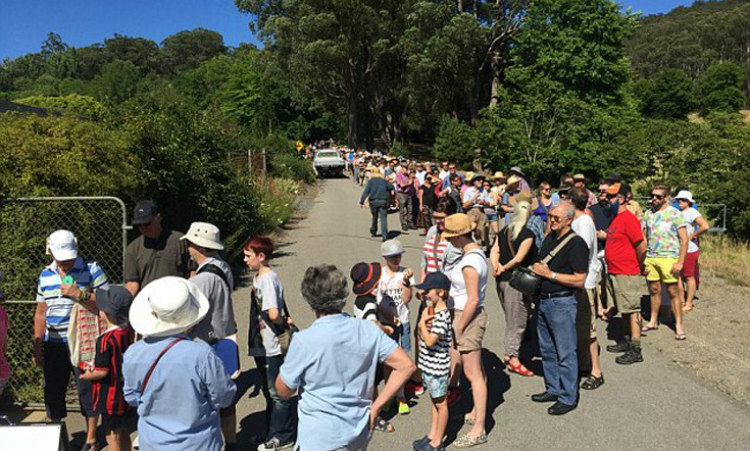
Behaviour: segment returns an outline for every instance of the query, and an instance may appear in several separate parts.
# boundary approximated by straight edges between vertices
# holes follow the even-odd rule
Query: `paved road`
[[[582,391],[578,409],[562,417],[551,417],[546,412],[546,406],[531,402],[529,396],[544,389],[541,377],[526,378],[506,372],[498,357],[502,352],[502,312],[494,288],[490,287],[486,304],[490,320],[486,336],[484,358],[490,394],[488,428],[490,441],[480,449],[560,449],[601,450],[605,449],[684,450],[750,450],[750,410],[711,388],[707,387],[648,346],[648,338],[644,339],[644,363],[625,367],[614,364],[614,355],[605,353],[602,362],[606,383],[594,392]],[[298,293],[303,273],[308,266],[323,263],[335,264],[347,273],[353,263],[362,260],[379,260],[380,239],[368,237],[369,211],[358,207],[359,188],[348,179],[332,179],[321,182],[319,195],[279,239],[280,257],[273,263],[284,284],[291,311],[300,327],[305,327],[313,321],[313,315]],[[375,433],[370,450],[411,450],[411,441],[427,433],[430,419],[429,400],[424,394],[408,415],[392,419],[397,432],[391,434]],[[255,389],[256,376],[252,359],[245,357],[244,366],[248,371],[240,378],[246,393],[238,405],[241,444],[262,430],[264,403],[261,396],[248,397]],[[414,231],[400,237],[406,248],[405,265],[418,269],[419,252],[423,239]],[[241,288],[235,294],[235,308],[243,335],[247,332],[248,288]],[[456,436],[458,425],[449,426],[449,441]],[[397,215],[390,215],[391,228],[398,227]],[[690,346],[689,340],[674,346]],[[351,311],[351,299],[346,310]]]

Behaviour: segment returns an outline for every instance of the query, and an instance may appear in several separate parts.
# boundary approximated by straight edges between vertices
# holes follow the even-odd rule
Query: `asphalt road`
[[[748,408],[707,386],[648,346],[648,338],[643,339],[645,362],[629,366],[615,365],[613,354],[603,353],[602,362],[605,384],[594,392],[581,391],[579,406],[575,411],[561,417],[552,417],[546,413],[547,406],[531,402],[530,395],[544,390],[542,377],[525,378],[506,371],[498,356],[502,355],[503,316],[494,287],[490,285],[485,305],[490,319],[484,343],[484,362],[489,386],[488,443],[475,449],[500,450],[569,450],[750,450],[750,412]],[[334,264],[347,274],[352,264],[358,261],[379,261],[380,239],[369,237],[369,210],[357,207],[361,189],[348,179],[329,179],[321,182],[318,196],[313,200],[304,201],[300,212],[278,239],[279,257],[272,263],[285,287],[288,305],[298,325],[303,328],[313,321],[313,314],[299,294],[299,285],[307,266],[325,263]],[[429,432],[430,408],[428,396],[423,394],[406,416],[392,418],[396,431],[390,434],[376,432],[370,444],[370,450],[411,450],[411,441]],[[240,378],[240,385],[244,394],[237,407],[239,426],[239,449],[255,449],[248,441],[262,430],[265,404],[262,396],[257,395],[257,376],[252,358],[244,357],[243,366],[246,370]],[[248,313],[249,288],[236,290],[234,304],[243,343],[241,354],[245,357]],[[416,230],[399,237],[406,249],[404,264],[417,270],[422,239]],[[457,423],[449,424],[449,444],[461,432]],[[71,433],[81,429],[82,424],[72,417],[68,419]],[[397,215],[389,215],[391,229],[399,229]],[[603,327],[599,331],[602,348],[607,344]],[[692,346],[689,339],[674,346]],[[351,297],[345,309],[351,313]],[[417,312],[412,311],[412,323]]]

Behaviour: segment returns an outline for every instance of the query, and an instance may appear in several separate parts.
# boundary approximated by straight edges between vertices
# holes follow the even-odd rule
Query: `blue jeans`
[[[387,219],[387,201],[383,200],[370,200],[370,209],[372,216],[372,220],[370,229],[371,235],[375,235],[377,232],[377,227],[378,217],[380,220],[382,240],[386,241],[388,236]]]
[[[568,405],[576,405],[578,397],[578,371],[576,323],[577,305],[576,298],[571,296],[541,299],[539,304],[537,329],[544,373],[545,386],[548,393],[558,396],[559,401]]]
[[[266,371],[270,394],[273,401],[273,408],[270,416],[269,425],[269,430],[267,438],[277,437],[280,441],[283,444],[294,440],[295,432],[295,426],[294,417],[295,409],[292,400],[283,400],[278,394],[275,388],[275,382],[278,376],[280,368],[284,361],[284,357],[281,355],[276,356],[266,357]]]
[[[411,336],[410,323],[401,323],[400,328],[401,328],[399,344],[406,351],[411,351]]]

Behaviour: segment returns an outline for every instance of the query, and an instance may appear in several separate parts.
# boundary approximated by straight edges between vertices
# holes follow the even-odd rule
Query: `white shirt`
[[[593,219],[587,214],[582,214],[572,222],[571,227],[573,231],[585,241],[589,249],[589,266],[587,275],[584,284],[584,288],[588,289],[592,289],[596,288],[596,280],[600,265],[598,257],[598,243],[596,235],[596,228]]]
[[[440,180],[443,180],[450,175],[450,172],[446,170],[440,170],[439,175]]]
[[[424,184],[427,171],[425,170],[421,171],[415,171],[415,177],[419,182],[419,184],[420,186]]]
[[[685,220],[688,225],[687,229],[688,235],[688,247],[687,252],[690,253],[697,252],[699,249],[697,242],[693,240],[693,236],[698,227],[696,219],[702,216],[700,212],[694,208],[690,207],[681,211]]]
[[[487,287],[488,277],[488,266],[486,258],[481,249],[475,249],[466,253],[462,258],[453,268],[448,275],[451,281],[450,296],[448,300],[448,307],[460,310],[464,310],[468,299],[465,282],[463,274],[463,268],[469,266],[475,269],[479,275],[479,298],[478,307],[483,307]]]
[[[464,203],[469,201],[479,192],[477,188],[472,186],[466,189],[463,194],[462,201]],[[472,205],[464,210],[468,210],[475,207],[480,207],[479,203],[482,198],[482,194],[480,192],[479,196],[474,200]]]
[[[377,300],[379,306],[398,318],[401,324],[409,324],[409,313],[408,304],[403,302],[402,298],[403,280],[406,268],[399,267],[397,272],[391,274],[388,269],[384,268],[381,275],[377,290]],[[414,276],[409,282],[414,283]]]

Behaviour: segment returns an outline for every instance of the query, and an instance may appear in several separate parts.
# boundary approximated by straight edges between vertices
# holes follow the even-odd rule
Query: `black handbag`
[[[534,298],[539,297],[542,282],[542,278],[536,274],[528,267],[517,267],[512,274],[509,282],[510,286],[527,296]],[[554,258],[557,254],[575,235],[571,230],[562,242],[551,251],[541,262],[547,264]]]

